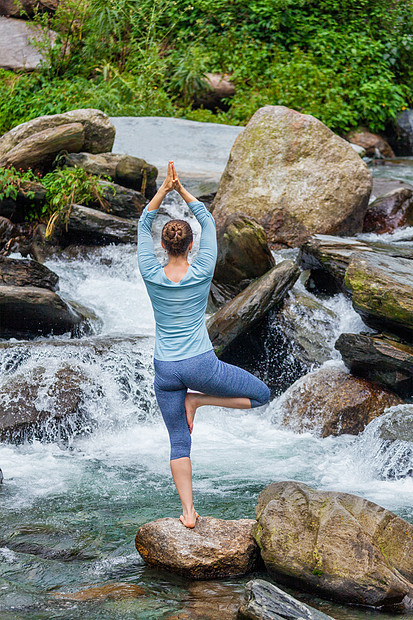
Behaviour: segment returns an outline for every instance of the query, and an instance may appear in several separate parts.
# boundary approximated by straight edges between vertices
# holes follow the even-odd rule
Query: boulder
[[[0,255],[2,253],[7,254],[8,247],[12,238],[16,236],[17,232],[15,227],[9,219],[0,216]]]
[[[100,392],[81,371],[68,365],[64,364],[54,372],[46,371],[45,367],[37,367],[23,373],[17,373],[8,377],[0,388],[0,441],[6,441],[18,442],[34,438],[53,441],[59,438],[65,439],[71,435],[91,430],[90,424],[86,417],[83,405],[85,399],[92,397],[97,398]],[[87,393],[84,392],[87,385]]]
[[[194,529],[188,529],[177,519],[165,518],[145,524],[139,528],[135,541],[136,547],[146,564],[171,571],[192,580],[222,578],[245,574],[257,568],[258,550],[254,540],[251,535],[251,530],[255,521],[250,519],[228,520],[217,519],[212,517],[199,517]]]
[[[256,112],[244,130],[236,140],[221,180],[213,206],[213,214],[219,226],[228,215],[240,211],[257,219],[266,229],[270,245],[295,247],[300,245],[314,233],[348,235],[360,232],[372,186],[372,178],[367,166],[347,142],[336,135],[315,117],[302,114],[282,106],[265,106]]]
[[[98,245],[112,243],[136,243],[137,237],[137,225],[138,221],[119,217],[94,209],[80,205],[72,204],[69,217],[67,224],[61,224],[56,234],[60,238],[68,242],[75,237],[77,243],[85,243],[93,245]]]
[[[7,338],[11,337],[20,338],[25,338],[51,334],[62,334],[70,331],[73,335],[90,331],[91,326],[87,317],[64,301],[54,292],[50,290],[33,286],[2,286],[0,288],[0,338]]]
[[[280,303],[299,276],[299,269],[295,262],[286,259],[256,280],[234,298],[216,312],[207,322],[209,334],[217,355],[221,355],[236,337],[240,335],[262,319],[276,304]]]
[[[395,189],[403,189],[401,188],[413,189],[413,185],[412,184],[402,180],[385,177],[373,177],[373,184],[372,193],[370,197],[371,202],[377,198],[385,194],[389,193]]]
[[[335,347],[340,353],[344,362],[352,374],[376,382],[404,398],[413,398],[413,346],[387,334],[364,334],[342,333],[335,343]]]
[[[413,225],[413,190],[405,188],[396,189],[387,194],[381,196],[369,205],[363,223],[363,232],[372,232],[377,234],[381,234],[391,232],[400,227]]]
[[[82,146],[83,150],[92,153],[108,152],[112,148],[115,136],[115,129],[106,114],[99,110],[95,109],[76,109],[65,113],[38,117],[19,125],[0,137],[0,159],[26,139],[36,134],[45,130],[54,128],[69,124],[82,124],[84,132],[84,140]]]
[[[45,30],[34,24],[29,24],[19,19],[4,17],[0,17],[0,68],[15,71],[32,71],[38,68],[44,57],[34,43],[34,40],[40,43],[44,40]],[[47,35],[50,45],[53,45],[56,38],[56,33],[52,31],[47,31]]]
[[[299,601],[270,582],[259,579],[254,579],[246,584],[244,592],[244,597],[240,607],[238,616],[239,620],[332,620],[331,617]]]
[[[59,277],[52,271],[35,260],[23,259],[14,259],[7,257],[0,256],[0,285],[13,286],[28,286],[44,288],[53,291],[58,290],[58,285]]]
[[[390,408],[386,413],[370,423],[359,437],[355,448],[361,457],[363,469],[368,466],[373,479],[392,480],[409,478],[413,477],[413,407],[410,403]]]
[[[146,198],[151,199],[155,194],[157,190],[156,182],[158,171],[156,167],[149,164],[143,159],[124,154],[119,154],[107,152],[96,154],[82,152],[80,153],[70,153],[63,155],[60,161],[61,164],[69,167],[80,167],[89,173],[96,175],[103,175],[109,177],[116,183],[122,186],[141,192]]]
[[[31,17],[39,11],[55,12],[59,4],[59,0],[0,0],[0,15],[10,17],[20,17],[21,15]]]
[[[348,292],[345,281],[345,273],[354,253],[376,253],[385,255],[382,259],[387,260],[386,255],[390,256],[413,259],[413,249],[396,243],[392,244],[362,241],[356,238],[343,238],[325,235],[315,235],[301,247],[298,262],[303,269],[310,269],[312,281],[318,289]]]
[[[409,339],[413,333],[413,260],[372,253],[354,253],[345,274],[345,284],[352,294],[353,306],[361,315],[366,322],[374,327],[386,327],[397,334],[406,335]]]
[[[367,156],[370,157],[383,158],[391,158],[395,157],[393,150],[385,139],[379,135],[378,135],[365,130],[361,131],[350,132],[346,137],[350,142],[364,148]]]
[[[318,491],[300,482],[286,481],[271,484],[261,492],[256,508],[257,525],[252,529],[268,572],[280,582],[293,583],[295,587],[302,587],[311,591],[346,603],[379,607],[392,607],[405,604],[413,595],[413,525],[374,503],[354,495],[336,492]]]
[[[105,181],[101,181],[100,184],[103,189],[103,198],[105,203],[104,207],[98,202],[93,202],[89,203],[89,207],[107,212],[112,215],[128,219],[135,219],[139,218],[148,201],[140,192],[132,189],[123,187],[119,185]]]
[[[4,154],[0,154],[0,166],[13,166],[16,168],[24,170],[31,169],[36,172],[45,172],[49,170],[57,154],[64,150],[75,151],[81,150],[84,142],[84,132],[82,123],[71,123],[49,128],[31,135],[20,142],[13,148]]]
[[[325,367],[312,372],[297,380],[281,397],[281,406],[283,414],[283,424],[296,432],[312,432],[325,437],[332,435],[349,434],[356,435],[362,431],[372,419],[382,414],[386,408],[403,402],[401,398],[378,385],[358,377],[354,377],[338,368],[330,367]]]
[[[398,155],[406,155],[408,156],[413,155],[413,109],[406,109],[399,114],[396,119],[396,127],[389,132],[389,140]]]
[[[226,103],[222,101],[233,97],[235,93],[235,87],[227,74],[217,73],[205,73],[205,89],[196,98],[194,102],[194,107],[203,107],[209,109],[215,110],[216,108],[225,107]]]
[[[18,189],[16,198],[8,197],[3,197],[0,201],[0,216],[6,217],[10,219],[14,222],[23,222],[28,211],[33,204],[38,208],[45,202],[46,193],[46,189],[41,183],[33,181],[23,183]]]
[[[265,230],[254,219],[242,214],[234,214],[229,216],[221,227],[217,229],[218,254],[214,277],[215,281],[221,284],[237,286],[244,282],[246,284],[240,288],[245,288],[251,280],[261,276],[272,268],[275,262],[267,243]]]
[[[330,359],[336,337],[333,321],[339,320],[334,312],[313,296],[305,291],[297,291],[292,289],[286,297],[277,317],[277,322],[286,337],[294,346],[294,356],[308,366],[321,364]]]

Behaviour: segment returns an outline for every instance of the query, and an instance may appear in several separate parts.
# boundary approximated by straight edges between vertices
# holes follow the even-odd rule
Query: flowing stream
[[[76,423],[68,419],[69,440],[44,427],[43,438],[17,445],[0,443],[0,463],[5,479],[0,488],[0,619],[70,619],[233,618],[244,583],[250,578],[191,584],[182,579],[145,567],[134,547],[134,537],[140,525],[156,518],[180,515],[179,501],[170,476],[168,437],[154,399],[152,357],[154,338],[154,321],[150,303],[137,269],[136,248],[130,244],[92,249],[87,256],[58,257],[45,263],[60,276],[60,294],[93,309],[101,321],[96,335],[78,340],[65,337],[43,338],[30,342],[7,341],[0,345],[1,380],[6,383],[18,374],[31,378],[44,369],[38,404],[52,412],[57,403],[47,390],[63,367],[78,371],[83,380],[83,397],[81,405],[90,433],[72,435]],[[267,406],[251,412],[205,408],[197,412],[193,436],[194,496],[199,513],[227,519],[253,516],[258,493],[270,482],[288,479],[300,480],[317,488],[355,493],[381,504],[413,523],[413,478],[382,480],[377,475],[377,463],[371,456],[367,437],[344,436],[322,439],[309,434],[296,434],[278,425],[279,397]],[[315,330],[331,349],[330,365],[344,366],[333,346],[337,336],[344,331],[361,332],[363,323],[343,294],[322,302],[333,313],[308,317],[308,329]],[[139,595],[80,600],[72,594],[87,587],[117,583],[140,586]],[[303,597],[337,618],[364,618],[380,614]],[[413,229],[391,235],[392,240],[412,238]],[[173,214],[182,208],[171,198],[168,210]],[[275,255],[279,261],[285,253]]]

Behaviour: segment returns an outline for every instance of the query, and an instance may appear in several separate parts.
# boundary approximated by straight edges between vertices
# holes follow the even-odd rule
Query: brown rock
[[[265,230],[254,219],[242,214],[234,214],[229,216],[217,231],[218,251],[217,263],[213,279],[222,284],[239,285],[242,281],[246,281],[244,288],[250,280],[261,276],[272,268],[275,262],[267,243]]]
[[[33,16],[38,11],[45,10],[51,12],[55,12],[59,4],[59,0],[0,0],[0,15],[6,16],[19,17],[21,16],[23,11],[23,16]]]
[[[20,142],[0,158],[0,166],[13,166],[16,168],[26,170],[30,168],[36,172],[42,172],[47,171],[50,167],[57,154],[64,150],[75,151],[80,151],[84,143],[84,131],[81,123],[72,123],[50,128],[31,135]]]
[[[380,607],[390,607],[402,604],[405,597],[413,598],[413,526],[389,511],[365,499],[345,493],[318,491],[302,483],[289,481],[270,484],[259,496],[256,508],[257,524],[254,528],[254,536],[261,550],[261,554],[267,569],[278,581],[289,583],[347,603]]]
[[[223,520],[210,517],[199,517],[194,529],[187,529],[178,519],[166,518],[148,523],[139,528],[135,541],[137,550],[147,564],[171,571],[190,579],[214,579],[244,574],[255,569],[257,561],[257,547],[251,535],[251,531],[254,521],[249,519],[231,520]]]
[[[145,595],[145,590],[136,584],[130,583],[121,583],[113,583],[91,586],[79,591],[71,592],[57,592],[51,593],[57,598],[65,600],[82,601],[97,601],[110,599],[111,600],[121,600],[127,598],[135,598]]]
[[[59,288],[58,284],[59,278],[55,273],[35,260],[21,259],[16,259],[0,256],[0,285],[13,286],[31,286],[49,289],[54,292]]]
[[[49,372],[43,367],[34,368],[30,371],[25,373],[17,373],[9,377],[0,389],[0,439],[17,442],[35,437],[44,440],[54,440],[88,430],[88,424],[82,407],[85,397],[84,389],[86,385],[94,394],[94,398],[98,397],[99,391],[81,371],[64,364],[55,372]]]
[[[110,121],[108,116],[101,111],[96,109],[76,109],[62,114],[48,115],[35,118],[19,125],[0,137],[0,160],[21,142],[37,133],[64,125],[81,123],[84,130],[84,136],[83,149],[90,153],[98,153],[111,151],[115,136],[115,129]]]
[[[372,232],[377,234],[381,234],[393,231],[397,228],[402,226],[413,225],[413,190],[403,188],[394,190],[386,195],[381,196],[369,205],[364,219],[363,228],[363,232]]]
[[[368,132],[364,130],[365,131],[352,132],[345,137],[349,140],[348,141],[364,148],[368,157],[378,157],[393,158],[395,155],[392,149],[386,140],[379,135]]]
[[[300,245],[314,233],[350,235],[361,231],[363,220],[372,186],[372,176],[365,163],[346,141],[340,138],[314,117],[302,114],[282,106],[266,106],[255,113],[245,129],[236,139],[213,204],[214,217],[219,225],[230,214],[240,212],[256,218],[266,229],[270,245],[294,247]]]
[[[216,312],[207,322],[209,334],[217,355],[221,355],[233,340],[259,321],[278,303],[280,303],[299,276],[299,269],[295,262],[286,260],[276,266],[256,280],[234,298]]]
[[[285,392],[282,398],[282,408],[284,413],[283,424],[296,432],[304,432],[311,431],[326,437],[331,435],[350,434],[356,435],[362,431],[370,421],[383,413],[386,408],[402,403],[402,399],[378,385],[361,378],[356,378],[337,368],[323,368],[310,373],[299,379]]]

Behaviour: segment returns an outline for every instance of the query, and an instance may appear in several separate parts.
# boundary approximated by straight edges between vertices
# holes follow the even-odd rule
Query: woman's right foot
[[[192,514],[184,516],[185,515],[180,515],[179,519],[183,524],[186,528],[192,529],[195,527],[199,514],[194,510]]]
[[[190,433],[192,433],[195,414],[197,409],[199,405],[198,398],[198,394],[194,393],[188,392],[185,398],[185,408],[187,421]]]

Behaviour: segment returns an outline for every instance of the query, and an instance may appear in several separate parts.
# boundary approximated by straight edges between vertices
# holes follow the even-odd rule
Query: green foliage
[[[37,115],[55,113],[81,107],[97,107],[112,115],[164,115],[238,124],[246,123],[257,108],[265,104],[284,105],[318,117],[335,131],[343,133],[362,124],[374,131],[383,130],[401,109],[413,104],[413,0],[272,0],[91,0],[61,0],[55,16],[39,13],[36,18],[38,27],[50,26],[59,33],[54,48],[45,36],[39,44],[46,59],[39,75],[16,75],[0,70],[0,132]],[[205,87],[206,72],[221,72],[229,74],[236,87],[236,96],[228,101],[225,112],[193,109],[192,103]]]
[[[0,167],[0,200],[9,198],[15,201],[20,190],[24,191],[26,197],[31,200],[34,198],[34,193],[30,190],[26,191],[26,183],[32,181],[39,181],[38,177],[35,176],[31,170],[25,172],[16,170],[14,167]]]

